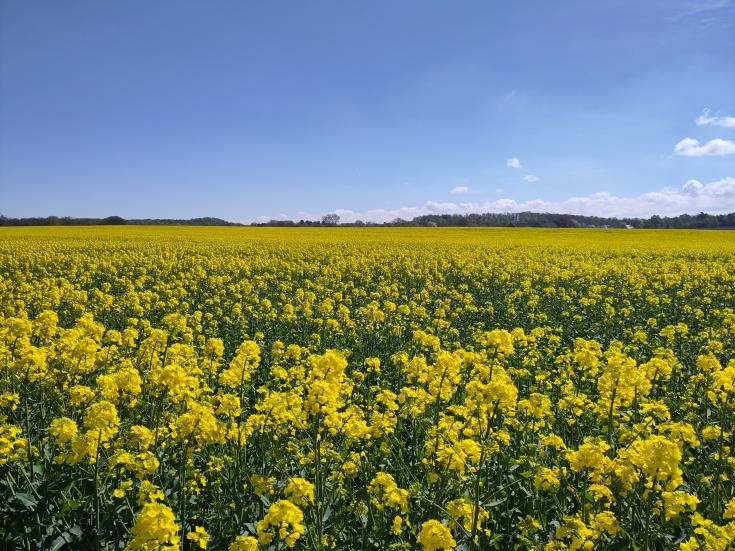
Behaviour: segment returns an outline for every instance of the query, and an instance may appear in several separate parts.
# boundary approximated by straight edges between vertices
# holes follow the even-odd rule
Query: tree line
[[[301,227],[346,226],[413,226],[436,227],[490,227],[609,228],[674,229],[735,229],[735,212],[727,214],[709,214],[702,212],[695,215],[684,214],[672,217],[652,216],[648,218],[620,218],[548,213],[521,212],[511,213],[435,214],[416,217],[410,220],[395,218],[389,222],[377,223],[358,220],[354,222],[340,222],[340,216],[334,213],[327,214],[319,220],[272,220],[265,222],[253,222],[253,226]],[[214,217],[206,217],[187,219],[127,219],[117,216],[101,218],[84,218],[49,216],[43,217],[12,218],[0,215],[0,226],[73,226],[96,225],[168,225],[191,226],[243,226],[241,224]]]
[[[664,217],[657,215],[646,218],[623,218],[590,216],[550,213],[521,212],[515,213],[433,214],[416,217],[410,220],[396,218],[388,222],[380,223],[366,222],[359,220],[354,222],[340,223],[340,216],[331,213],[316,221],[306,220],[273,220],[251,224],[258,226],[416,226],[441,227],[496,227],[599,228],[684,229],[694,229],[735,228],[735,213],[715,215],[702,212],[696,215],[683,214],[675,217]]]
[[[198,226],[241,226],[242,224],[227,221],[219,218],[209,217],[186,219],[127,219],[117,216],[111,216],[103,218],[90,218],[64,217],[53,216],[43,217],[9,218],[0,214],[0,226],[76,226],[99,225],[165,225]]]

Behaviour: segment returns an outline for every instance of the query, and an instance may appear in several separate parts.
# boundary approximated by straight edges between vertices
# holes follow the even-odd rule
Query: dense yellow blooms
[[[185,539],[195,542],[200,549],[206,549],[208,545],[209,540],[209,536],[205,529],[201,526],[197,526],[194,531],[188,532]]]
[[[271,505],[263,519],[259,521],[257,526],[258,538],[262,544],[268,544],[276,538],[285,542],[289,548],[293,547],[304,531],[304,525],[302,524],[304,516],[302,510],[288,500],[279,500]]]
[[[179,528],[172,510],[164,504],[153,502],[145,504],[136,517],[132,530],[132,538],[125,550],[135,551],[133,550],[148,551],[162,549],[174,550],[180,547]]]
[[[0,519],[0,548],[53,548],[61,545],[137,549],[375,549],[577,549],[632,548],[728,549],[735,545],[735,244],[732,233],[585,230],[316,228],[106,228],[0,228]]]
[[[380,510],[386,507],[391,508],[395,508],[405,513],[408,509],[408,491],[398,487],[395,480],[392,475],[384,472],[378,472],[370,483],[369,488],[369,493],[374,496],[372,502]]]
[[[424,551],[451,550],[455,548],[456,543],[449,530],[445,525],[436,520],[428,520],[422,524],[417,540],[417,542],[423,546]]]
[[[0,425],[0,466],[12,461],[22,460],[26,458],[25,452],[27,443],[26,439],[17,437],[23,432],[20,427],[3,422]],[[0,421],[4,420],[0,416]]]
[[[476,529],[481,531],[487,535],[491,533],[490,529],[483,529],[483,524],[487,522],[489,514],[486,510],[479,508],[475,517],[475,505],[466,498],[460,498],[446,503],[446,508],[449,519],[449,528],[456,531],[459,526],[463,527],[466,532],[471,533],[473,528],[473,524],[476,523]]]
[[[560,480],[557,471],[547,467],[543,467],[534,477],[534,484],[537,489],[546,491],[550,490],[554,490],[558,488],[560,484]]]
[[[285,490],[285,494],[288,499],[295,504],[302,507],[313,503],[314,499],[314,486],[311,482],[299,477],[293,477],[288,480]]]
[[[251,536],[237,536],[235,540],[232,542],[228,548],[228,551],[258,551],[260,547],[258,543],[257,539]]]

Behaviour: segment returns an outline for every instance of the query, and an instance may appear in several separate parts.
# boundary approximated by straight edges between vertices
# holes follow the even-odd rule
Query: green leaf
[[[507,497],[503,497],[492,501],[485,504],[486,509],[487,508],[492,508],[497,506],[507,501]]]
[[[38,504],[38,500],[32,495],[27,493],[20,492],[15,494],[15,496],[26,508],[31,509],[35,509],[36,505]]]
[[[63,534],[54,539],[54,540],[51,545],[50,550],[51,551],[58,551],[68,544],[69,542],[65,539],[64,534]]]
[[[64,516],[70,512],[77,509],[81,506],[81,502],[74,500],[69,500],[64,502],[59,511],[59,516]]]
[[[333,508],[331,507],[327,507],[322,516],[322,522],[325,523],[328,521],[331,516],[333,512]]]

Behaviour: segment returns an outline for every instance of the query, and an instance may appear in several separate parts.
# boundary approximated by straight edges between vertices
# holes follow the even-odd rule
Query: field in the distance
[[[307,549],[729,549],[735,539],[735,233],[710,231],[334,228],[211,228],[89,227],[85,228],[0,228],[0,547],[24,549]]]

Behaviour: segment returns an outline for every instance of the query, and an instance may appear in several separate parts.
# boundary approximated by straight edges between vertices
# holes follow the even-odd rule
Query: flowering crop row
[[[362,549],[731,549],[735,541],[735,235],[727,232],[407,229],[125,228],[1,229],[0,235],[0,547],[24,549]]]

